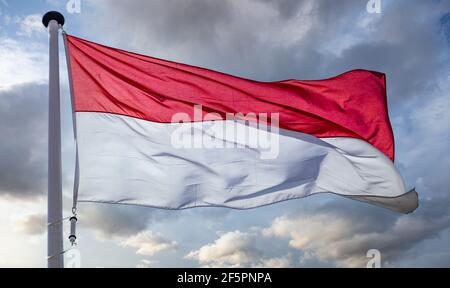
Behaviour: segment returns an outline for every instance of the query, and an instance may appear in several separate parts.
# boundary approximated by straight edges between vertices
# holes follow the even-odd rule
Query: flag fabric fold
[[[394,140],[387,108],[385,75],[375,71],[354,70],[326,80],[258,82],[201,68],[141,55],[105,46],[66,34],[66,40],[78,149],[78,201],[86,201],[141,205],[169,209],[180,209],[204,206],[214,206],[246,209],[327,192],[374,204],[405,213],[413,211],[417,206],[417,192],[406,192],[402,178],[394,165]]]

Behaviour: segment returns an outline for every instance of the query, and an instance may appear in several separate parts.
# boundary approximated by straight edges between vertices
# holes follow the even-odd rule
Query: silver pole
[[[64,18],[59,12],[49,12],[44,15],[43,22],[44,26],[48,27],[49,35],[49,89],[48,148],[48,237],[47,241],[48,255],[48,268],[64,268],[63,249],[63,225],[62,220],[63,216],[62,209],[62,183],[61,160],[61,137],[60,104],[59,62],[59,48],[58,44],[59,30],[64,23]]]

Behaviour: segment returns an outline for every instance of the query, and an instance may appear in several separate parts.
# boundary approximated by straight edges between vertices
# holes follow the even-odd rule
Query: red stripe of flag
[[[203,105],[203,113],[215,112],[225,119],[226,113],[270,113],[279,113],[280,127],[286,129],[321,137],[351,137],[364,140],[376,147],[392,160],[394,159],[394,140],[387,109],[385,74],[363,70],[354,70],[330,79],[309,81],[291,80],[275,82],[261,82],[245,79],[206,69],[168,61],[111,48],[68,35],[67,40],[69,49],[75,109],[76,112],[100,112],[124,115],[154,122],[169,123],[175,113],[186,113],[194,119],[193,105]]]

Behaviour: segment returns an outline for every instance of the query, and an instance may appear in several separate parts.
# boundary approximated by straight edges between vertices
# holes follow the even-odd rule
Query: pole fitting
[[[49,11],[43,16],[42,21],[43,25],[47,28],[51,20],[56,20],[60,27],[64,26],[65,20],[64,16],[60,13],[56,11]]]
[[[70,219],[70,222],[71,224],[69,240],[72,246],[76,245],[76,243],[75,243],[77,238],[76,235],[76,224],[78,220],[76,216],[72,216]]]

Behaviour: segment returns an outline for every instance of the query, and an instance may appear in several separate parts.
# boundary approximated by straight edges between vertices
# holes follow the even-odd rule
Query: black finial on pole
[[[65,22],[65,20],[64,16],[60,13],[56,11],[48,11],[43,17],[42,21],[43,25],[47,28],[51,20],[56,20],[59,25],[63,26]]]

